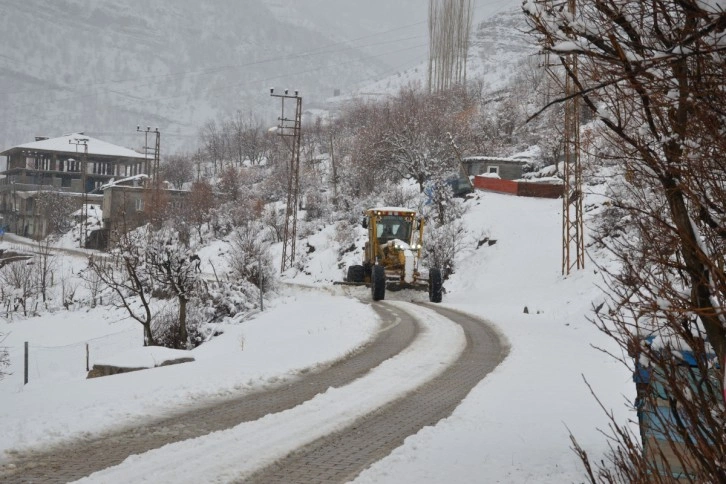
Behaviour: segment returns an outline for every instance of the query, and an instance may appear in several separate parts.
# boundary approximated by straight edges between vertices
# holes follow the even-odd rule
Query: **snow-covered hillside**
[[[521,11],[520,2],[506,1],[477,3],[476,20],[472,28],[472,39],[467,64],[467,77],[470,87],[477,87],[486,95],[506,87],[511,80],[518,64],[533,56],[537,51],[537,47],[526,33],[526,23]],[[413,86],[425,87],[427,83],[427,54],[419,57],[420,61],[409,66],[405,63],[398,64],[399,68],[387,75],[369,82],[364,82],[342,95],[340,99],[382,97],[397,93],[402,87]]]

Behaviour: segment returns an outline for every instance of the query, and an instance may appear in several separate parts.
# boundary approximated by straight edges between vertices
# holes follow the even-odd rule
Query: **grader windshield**
[[[385,243],[391,240],[397,239],[407,243],[411,243],[411,234],[413,222],[413,217],[406,217],[398,215],[384,215],[379,218],[376,225],[376,236],[380,243]]]

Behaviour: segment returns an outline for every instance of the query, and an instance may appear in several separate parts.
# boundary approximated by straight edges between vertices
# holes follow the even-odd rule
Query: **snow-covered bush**
[[[334,240],[339,245],[341,253],[346,252],[352,246],[354,247],[356,239],[357,239],[356,226],[351,224],[347,220],[342,220],[337,223],[335,227]]]
[[[8,314],[12,312],[21,312],[26,316],[35,306],[35,299],[38,294],[35,282],[35,268],[31,262],[23,260],[9,263],[0,268],[0,293],[5,309]]]
[[[443,225],[437,225],[434,223],[427,225],[425,230],[424,253],[424,259],[428,268],[438,268],[442,271],[442,275],[444,279],[448,278],[455,271],[455,261],[456,257],[464,246],[464,240],[466,233],[462,220],[455,220]]]
[[[197,325],[199,334],[209,336],[208,324],[218,322],[259,308],[259,288],[247,281],[242,280],[238,281],[221,281],[208,284],[206,292],[198,296],[190,307],[189,318],[201,322]]]
[[[275,274],[269,249],[269,241],[261,223],[250,221],[239,226],[232,235],[230,239],[231,247],[227,257],[230,269],[230,276],[236,281],[245,281],[256,286],[266,292],[274,286]]]

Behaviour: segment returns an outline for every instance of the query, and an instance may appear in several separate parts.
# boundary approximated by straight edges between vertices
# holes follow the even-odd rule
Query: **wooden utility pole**
[[[275,132],[284,139],[291,138],[291,159],[289,167],[287,194],[286,219],[284,228],[281,272],[283,272],[294,264],[295,259],[297,215],[299,195],[299,172],[301,141],[302,98],[296,89],[293,95],[289,94],[289,90],[285,89],[284,94],[275,94],[273,87],[270,91],[270,95],[281,99],[281,115],[278,119],[278,124]],[[287,99],[295,101],[295,119],[288,119],[285,114],[285,103]]]

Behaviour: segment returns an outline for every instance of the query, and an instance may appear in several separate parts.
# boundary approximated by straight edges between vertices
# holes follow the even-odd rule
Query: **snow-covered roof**
[[[524,164],[530,162],[531,160],[527,158],[515,158],[483,156],[469,156],[462,159],[463,163],[472,162],[485,161],[496,162],[500,162],[515,163]]]
[[[72,133],[60,137],[45,139],[16,146],[0,153],[3,156],[7,156],[11,152],[19,149],[26,150],[52,151],[66,153],[82,153],[84,149],[82,145],[76,145],[75,143],[80,140],[87,140],[88,154],[94,155],[144,159],[148,157],[131,149],[129,149],[94,138],[85,135],[81,133]]]
[[[103,185],[99,189],[100,191],[117,186],[125,186],[126,183],[132,182],[138,180],[142,180],[150,177],[146,174],[140,174],[128,177],[117,180],[113,179],[109,182]]]

